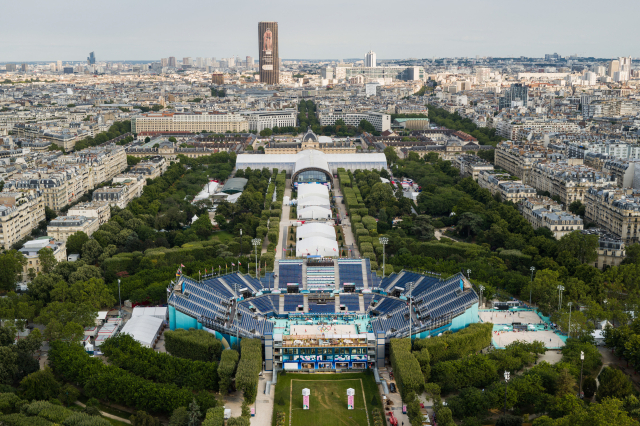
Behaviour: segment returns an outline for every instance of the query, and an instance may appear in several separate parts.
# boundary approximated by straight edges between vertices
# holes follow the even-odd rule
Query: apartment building
[[[612,184],[612,185],[602,188],[589,188],[585,198],[585,219],[596,224],[603,231],[609,233],[618,238],[627,245],[640,242],[640,231],[639,227],[640,211],[640,191],[629,188],[618,188]]]
[[[84,232],[87,236],[91,236],[100,226],[99,220],[96,218],[80,216],[60,216],[50,221],[47,230],[47,235],[52,238],[58,241],[66,242],[69,236],[77,232]]]
[[[541,145],[524,142],[505,141],[498,144],[495,151],[495,166],[505,170],[521,179],[523,183],[528,184],[530,179],[530,174],[535,164],[546,159],[548,154],[553,152]]]
[[[367,121],[373,125],[376,131],[381,132],[391,129],[391,116],[388,114],[376,112],[348,112],[337,109],[335,110],[328,110],[318,111],[317,116],[321,126],[325,126],[329,125],[333,126],[339,120],[343,120],[348,125],[358,127],[361,121],[363,120]]]
[[[593,228],[581,231],[585,234],[598,235],[599,240],[597,249],[598,257],[594,265],[594,266],[600,269],[603,269],[608,266],[619,266],[626,256],[625,247],[625,243],[620,239],[598,228]]]
[[[541,135],[545,133],[579,133],[582,131],[577,123],[572,122],[565,120],[551,120],[535,118],[528,118],[521,120],[501,120],[496,122],[496,133],[501,136],[511,140],[520,140],[527,137],[530,134],[537,135]]]
[[[589,188],[601,188],[616,183],[615,177],[588,167],[579,165],[578,166],[561,163],[540,163],[535,165],[530,175],[530,184],[539,191],[546,191],[552,196],[558,196],[564,205],[568,206],[575,201],[579,201],[584,202],[585,195]]]
[[[26,262],[23,268],[22,280],[26,282],[29,278],[29,274],[32,270],[37,276],[42,272],[40,263],[39,254],[40,250],[46,248],[50,248],[53,252],[54,257],[57,262],[62,262],[67,260],[66,243],[61,241],[57,241],[47,236],[29,241],[27,241],[19,251],[25,256]]]
[[[480,187],[483,188],[488,189],[491,193],[493,195],[500,193],[499,184],[506,182],[512,182],[522,184],[522,181],[518,180],[511,175],[510,173],[500,172],[493,170],[483,170],[478,173],[478,177],[477,181]]]
[[[510,201],[516,203],[526,198],[535,196],[536,192],[535,188],[520,182],[514,182],[502,182],[497,185],[498,192],[499,192],[503,201]]]
[[[285,110],[269,111],[241,111],[240,114],[247,119],[250,131],[255,131],[259,132],[265,129],[270,129],[274,127],[295,127],[297,124],[297,110],[293,109],[283,109]]]
[[[32,190],[0,192],[0,246],[7,251],[13,245],[24,238],[30,235],[31,231],[37,227],[40,221],[45,220],[45,214],[42,190]]]
[[[131,167],[130,173],[133,174],[144,176],[145,179],[154,179],[162,175],[168,169],[169,163],[164,157],[160,156],[155,156],[147,160],[142,161],[136,165]]]
[[[478,181],[478,177],[481,171],[494,171],[494,166],[477,156],[469,155],[460,155],[453,160],[452,166],[460,170],[460,177],[471,177],[474,181]]]
[[[640,144],[634,144],[617,141],[606,141],[601,143],[585,142],[568,142],[566,145],[566,154],[568,158],[579,158],[584,159],[589,153],[598,154],[603,154],[618,159],[640,159]]]
[[[583,230],[583,219],[579,216],[563,211],[563,205],[556,202],[549,197],[541,196],[536,196],[524,199],[519,203],[519,208],[524,218],[536,229],[543,227],[549,228],[557,240],[572,232]]]
[[[199,133],[204,130],[210,132],[218,133],[233,132],[245,132],[249,130],[248,122],[246,118],[236,113],[225,113],[213,111],[209,112],[179,113],[157,112],[159,113],[145,113],[131,119],[132,132],[144,136],[181,133]]]
[[[109,187],[105,187],[97,189],[93,192],[93,196],[92,200],[95,202],[106,202],[111,206],[118,207],[122,209],[126,207],[131,200],[141,195],[146,181],[142,175],[123,174],[113,178],[113,185]]]
[[[602,168],[603,172],[610,174],[616,178],[617,183],[619,188],[629,188],[640,189],[640,159],[610,159],[605,161]]]
[[[85,203],[77,204],[67,211],[67,215],[72,216],[81,216],[98,219],[99,225],[101,225],[109,221],[111,216],[110,213],[111,208],[108,202],[104,201],[92,201]]]

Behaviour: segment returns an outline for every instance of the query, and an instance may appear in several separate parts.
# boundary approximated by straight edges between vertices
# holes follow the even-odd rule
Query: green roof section
[[[229,194],[234,194],[243,191],[248,182],[247,178],[232,178],[227,181],[223,187],[222,192]]]

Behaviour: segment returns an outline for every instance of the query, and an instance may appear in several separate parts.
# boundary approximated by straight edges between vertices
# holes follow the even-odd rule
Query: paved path
[[[358,258],[360,256],[351,227],[350,218],[346,214],[346,208],[344,204],[342,204],[343,199],[343,195],[339,187],[340,186],[333,187],[334,195],[336,198],[335,203],[338,208],[339,213],[342,220],[341,224],[344,234],[344,245],[347,250],[350,248],[352,248],[351,257]],[[349,256],[349,252],[347,251],[347,256]]]
[[[265,395],[264,392],[267,381],[272,379],[272,373],[263,373],[263,376],[259,376],[258,393],[256,398],[256,402],[254,405],[256,413],[255,417],[252,417],[250,422],[251,426],[271,426],[273,413],[275,386],[271,386],[271,391],[269,395]]]
[[[100,415],[104,417],[108,418],[127,424],[132,424],[130,420],[126,419],[113,415],[112,414],[100,411]],[[86,405],[80,402],[81,401],[76,401],[75,404],[83,408],[86,408]]]
[[[280,260],[283,256],[283,243],[287,236],[286,237],[287,228],[293,221],[289,219],[290,213],[290,205],[282,205],[282,212],[280,224],[280,235],[278,243],[276,249],[275,258]],[[286,179],[284,196],[291,198],[291,188],[290,190],[291,181]]]

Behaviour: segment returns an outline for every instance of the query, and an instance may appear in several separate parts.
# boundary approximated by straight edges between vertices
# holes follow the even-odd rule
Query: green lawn
[[[278,381],[275,391],[275,401],[273,422],[275,426],[275,416],[277,411],[285,411],[285,424],[289,426],[289,417],[291,412],[291,426],[327,426],[340,425],[351,426],[372,425],[372,408],[380,408],[381,404],[377,386],[372,374],[354,373],[330,374],[296,374],[288,373],[278,377]],[[347,396],[345,391],[352,387],[355,391],[355,410],[347,410]],[[310,388],[310,410],[302,410],[302,388]]]
[[[222,243],[227,243],[228,241],[233,239],[234,237],[233,235],[225,231],[218,231],[213,233],[212,239],[216,239],[220,241]]]

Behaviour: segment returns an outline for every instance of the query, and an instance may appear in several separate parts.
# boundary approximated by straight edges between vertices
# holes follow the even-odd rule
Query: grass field
[[[275,391],[275,401],[273,422],[275,426],[276,411],[281,411],[285,412],[285,425],[289,425],[291,415],[291,426],[329,426],[338,425],[353,426],[372,425],[372,408],[381,408],[381,403],[378,389],[372,374],[356,373],[332,374],[302,374],[289,373],[279,376]],[[353,388],[355,392],[355,410],[347,410],[347,397],[346,392],[348,388]],[[310,410],[302,410],[302,391],[305,387],[310,389]]]

